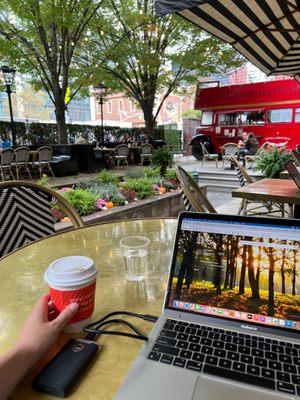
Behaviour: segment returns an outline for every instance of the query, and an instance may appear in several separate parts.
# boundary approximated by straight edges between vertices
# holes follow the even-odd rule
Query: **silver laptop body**
[[[152,330],[148,341],[144,344],[114,399],[119,400],[250,400],[300,399],[299,357],[300,303],[300,278],[298,274],[300,231],[300,221],[296,220],[233,216],[184,212],[180,215],[162,314]]]

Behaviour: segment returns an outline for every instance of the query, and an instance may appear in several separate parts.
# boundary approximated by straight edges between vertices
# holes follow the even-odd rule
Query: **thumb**
[[[67,323],[71,320],[78,310],[79,306],[78,303],[70,303],[52,322],[51,320],[51,324],[60,330],[64,328]]]

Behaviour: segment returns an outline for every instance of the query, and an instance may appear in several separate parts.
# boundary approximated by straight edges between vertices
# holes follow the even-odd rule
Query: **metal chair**
[[[0,154],[0,167],[1,177],[2,181],[4,181],[7,173],[10,174],[8,175],[14,179],[15,179],[12,170],[12,162],[14,154],[14,152],[12,148],[7,148],[9,149],[4,149]]]
[[[32,177],[28,166],[30,154],[30,149],[27,147],[20,147],[14,150],[15,157],[14,161],[11,166],[15,169],[16,173],[17,180],[19,180],[19,174],[22,170],[28,174],[31,180],[33,178]]]
[[[209,153],[205,146],[205,144],[201,143],[200,142],[203,153],[202,164],[202,169],[204,166],[204,162],[207,160],[214,160],[216,164],[216,168],[218,168],[218,159],[219,155],[214,153],[214,154]]]
[[[120,163],[124,163],[123,164],[128,166],[128,162],[129,150],[128,146],[124,144],[120,144],[122,145],[118,145],[114,150],[114,154],[111,155],[110,158],[112,162],[116,162],[118,168],[120,165]]]
[[[231,157],[233,157],[237,158],[238,147],[236,143],[226,143],[226,144],[222,146],[222,169],[224,169],[226,161],[230,161],[231,159]]]
[[[74,229],[75,228],[83,227],[83,222],[80,216],[69,202],[56,192],[48,188],[29,181],[9,181],[0,183],[0,258],[17,249],[27,244],[42,238],[55,234],[54,220],[51,208],[53,204],[69,217]]]
[[[287,213],[283,204],[278,204],[268,201],[264,201],[256,200],[258,201],[243,199],[242,200],[238,213],[238,215],[242,214],[243,215],[263,215],[272,214],[280,212],[282,217],[284,217],[286,212],[290,218],[292,211],[290,207]],[[254,183],[254,179],[250,177],[250,176],[244,167],[238,162],[236,158],[232,157],[231,160],[235,167],[240,186],[243,187],[248,184]],[[255,205],[250,209],[247,207],[252,204]],[[264,208],[264,211],[258,211]]]
[[[48,171],[50,171],[51,174],[54,178],[55,176],[51,167],[50,163],[52,159],[53,151],[52,147],[48,146],[43,146],[37,149],[38,156],[38,161],[33,162],[34,167],[38,168],[39,170],[40,177],[42,176],[43,172]]]
[[[188,172],[178,165],[174,167],[174,169],[177,177],[183,194],[182,198],[185,205],[186,210],[191,211],[203,212],[212,213],[218,213],[215,209],[201,189],[195,182],[192,177],[188,173]]]
[[[140,153],[141,165],[143,165],[146,160],[150,162],[150,164],[152,160],[153,146],[150,144],[142,144],[140,147]]]

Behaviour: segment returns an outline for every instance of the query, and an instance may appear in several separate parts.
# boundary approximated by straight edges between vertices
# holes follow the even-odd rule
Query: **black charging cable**
[[[95,340],[96,336],[104,334],[111,335],[123,336],[145,341],[147,341],[148,337],[144,335],[141,331],[128,321],[122,319],[116,318],[111,318],[113,317],[122,315],[139,318],[147,321],[155,323],[159,317],[146,314],[139,314],[127,311],[116,311],[108,314],[102,318],[84,327],[82,331],[88,332],[88,335],[86,335],[85,339],[90,340]],[[106,326],[112,324],[120,324],[126,326],[131,329],[134,333],[116,331],[101,329]]]

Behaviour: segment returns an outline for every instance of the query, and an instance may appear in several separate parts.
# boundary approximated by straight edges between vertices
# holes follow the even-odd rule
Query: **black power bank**
[[[93,358],[95,357],[99,347],[97,343],[87,340],[79,340],[71,339],[54,357],[35,378],[32,382],[32,387],[37,391],[62,398],[66,397],[77,382],[79,377]]]

